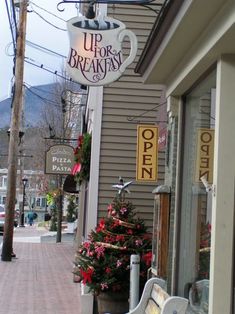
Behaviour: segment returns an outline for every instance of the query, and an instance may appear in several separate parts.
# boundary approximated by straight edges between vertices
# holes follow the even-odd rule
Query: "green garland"
[[[86,133],[79,137],[78,141],[78,145],[75,149],[74,152],[74,156],[76,165],[81,165],[80,171],[76,172],[74,175],[74,180],[80,184],[85,181],[89,181],[90,169],[91,146],[91,135],[88,133]]]

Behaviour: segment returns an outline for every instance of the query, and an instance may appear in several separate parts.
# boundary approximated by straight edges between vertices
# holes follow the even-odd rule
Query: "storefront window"
[[[215,120],[215,101],[216,75],[214,70],[209,76],[194,88],[190,93],[185,96],[184,113],[184,132],[183,147],[182,170],[181,212],[180,223],[180,239],[179,258],[178,289],[180,295],[189,296],[189,292],[192,285],[204,279],[208,280],[210,272],[210,249],[211,227],[211,205],[212,193],[209,188],[213,181],[214,132]],[[197,300],[197,306],[200,306],[200,300]],[[208,287],[207,281],[205,281],[206,285]],[[203,297],[208,298],[205,294]],[[208,295],[208,288],[206,291]]]

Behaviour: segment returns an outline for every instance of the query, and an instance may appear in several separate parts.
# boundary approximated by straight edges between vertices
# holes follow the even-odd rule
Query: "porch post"
[[[234,192],[235,188],[234,184],[235,168],[235,130],[234,126],[235,116],[235,55],[223,55],[218,62],[217,67],[216,100],[215,148],[214,165],[214,189],[212,205],[212,230],[211,253],[210,287],[209,306],[209,314],[232,313],[233,270],[234,226]]]

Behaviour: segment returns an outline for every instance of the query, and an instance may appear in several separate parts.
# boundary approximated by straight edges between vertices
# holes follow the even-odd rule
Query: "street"
[[[56,243],[56,232],[53,232],[49,231],[43,227],[41,228],[37,227],[37,225],[31,226],[27,225],[26,224],[24,228],[20,227],[14,228],[13,243],[13,251],[14,249],[14,243],[20,242],[23,243]],[[74,238],[74,234],[66,233],[62,233],[62,242],[68,242],[73,243]],[[0,233],[0,250],[1,252],[3,237],[3,233]]]
[[[35,226],[31,227],[27,226],[25,228],[21,228],[21,227],[14,228],[13,241],[13,250],[14,248],[14,244],[15,242],[36,243],[40,243],[41,241],[41,236],[42,236],[48,233],[48,232],[46,229],[42,228],[41,230],[39,229]],[[0,233],[0,251],[2,250],[3,234],[4,233]]]

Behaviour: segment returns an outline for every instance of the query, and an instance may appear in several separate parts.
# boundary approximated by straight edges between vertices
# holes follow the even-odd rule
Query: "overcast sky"
[[[33,12],[27,14],[27,25],[26,40],[30,42],[26,46],[26,51],[25,56],[29,62],[39,65],[43,64],[44,68],[61,73],[65,59],[61,57],[51,53],[43,51],[39,48],[32,47],[32,43],[44,47],[61,55],[67,56],[69,47],[67,31],[66,30],[66,21],[78,14],[74,4],[69,4],[61,5],[60,8],[66,9],[61,13],[57,9],[58,0],[34,0],[29,4],[28,9]],[[0,45],[0,101],[8,97],[12,78],[13,76],[13,60],[12,56],[13,49],[10,29],[5,2],[4,0],[0,0],[0,14],[1,28]],[[56,76],[42,69],[36,67],[25,62],[24,73],[24,82],[29,86],[41,85],[51,83],[56,81]],[[60,18],[53,16],[53,14],[59,17]],[[54,26],[50,25],[49,23],[53,24]]]

